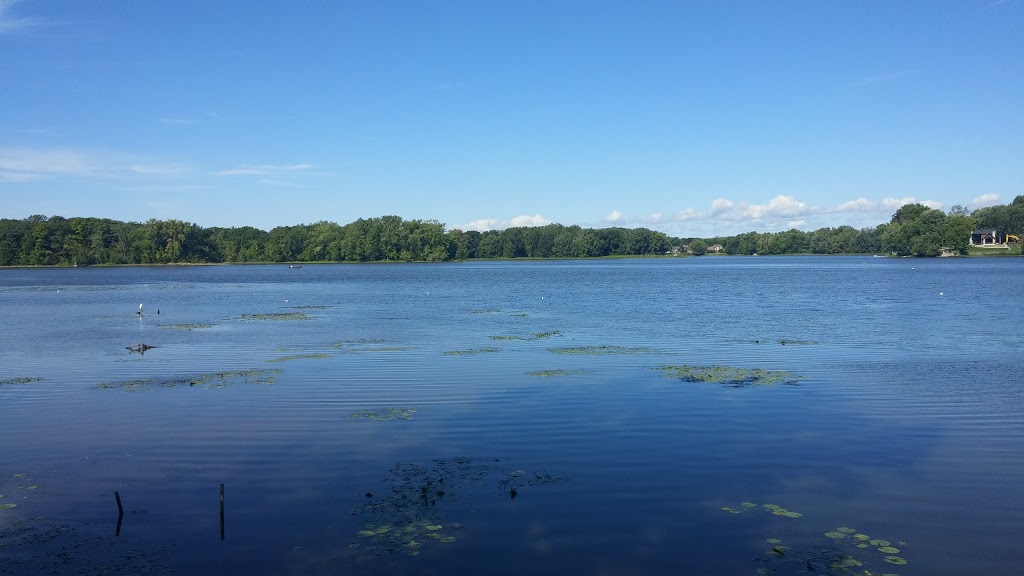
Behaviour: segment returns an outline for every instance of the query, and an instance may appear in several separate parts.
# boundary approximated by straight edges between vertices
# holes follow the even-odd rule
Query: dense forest
[[[728,237],[702,238],[675,238],[647,229],[606,228],[592,229],[554,224],[538,227],[517,227],[485,232],[450,230],[437,221],[405,220],[397,216],[361,219],[343,226],[325,221],[304,225],[276,227],[268,232],[251,227],[231,228],[206,228],[179,220],[150,220],[144,223],[124,222],[107,219],[31,216],[22,220],[0,219],[0,266],[29,265],[58,265],[352,261],[444,261],[480,258],[542,258],[658,255],[689,249],[699,255],[710,245],[719,244],[727,254],[777,254],[890,253],[898,255],[936,256],[943,247],[966,255],[971,231],[976,228],[994,228],[1020,235],[1024,230],[1024,196],[1019,196],[1009,205],[989,207],[970,212],[957,205],[948,213],[918,204],[903,205],[886,224],[860,230],[847,226],[805,232],[797,230],[773,233],[751,232]]]

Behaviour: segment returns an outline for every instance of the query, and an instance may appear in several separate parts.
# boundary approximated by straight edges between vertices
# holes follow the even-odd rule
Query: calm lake
[[[1024,573],[1024,428],[1022,259],[904,259],[841,257],[754,257],[377,265],[246,266],[0,270],[0,574],[655,574],[724,575],[787,574],[1014,575]],[[141,354],[126,349],[141,343],[154,347]],[[115,490],[124,504],[120,527]]]

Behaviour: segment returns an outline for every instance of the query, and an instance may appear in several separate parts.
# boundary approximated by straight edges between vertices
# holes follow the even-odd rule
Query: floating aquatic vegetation
[[[285,312],[283,313],[243,314],[236,319],[244,320],[265,321],[282,321],[305,320],[309,320],[313,318],[302,312]]]
[[[664,377],[677,378],[689,382],[704,382],[721,384],[733,387],[743,387],[753,385],[762,385],[779,384],[796,385],[801,377],[785,371],[775,371],[758,368],[740,368],[718,365],[665,365],[656,369],[662,372]]]
[[[605,345],[603,346],[560,347],[548,348],[548,351],[556,354],[577,355],[586,355],[590,356],[601,355],[628,355],[648,353],[654,351],[650,348],[646,347],[629,347]]]
[[[189,324],[173,324],[160,326],[161,329],[168,330],[190,331],[193,330],[210,328],[214,326],[214,324],[202,323],[191,323]]]
[[[542,370],[538,371],[528,372],[527,375],[533,377],[563,377],[588,373],[583,370]]]
[[[503,311],[500,309],[475,309],[473,310],[469,310],[469,314],[491,314],[500,313]]]
[[[546,332],[533,333],[533,337],[536,339],[544,339],[562,335],[562,331],[550,331]]]
[[[244,370],[210,373],[197,376],[175,379],[157,379],[133,380],[96,384],[95,389],[113,389],[117,388],[134,391],[187,386],[191,387],[207,385],[211,388],[221,388],[239,383],[252,384],[273,384],[280,369],[270,370]]]
[[[898,553],[899,549],[883,547],[873,551],[868,543],[889,543],[885,540],[874,539],[851,528],[843,526],[823,533],[817,539],[811,538],[806,542],[795,544],[790,542],[784,547],[779,546],[781,540],[774,538],[767,539],[767,543],[776,545],[755,560],[763,563],[764,572],[758,571],[759,574],[791,573],[815,572],[830,575],[860,576],[880,573],[875,567],[880,567],[880,561],[892,564],[906,564],[906,559],[892,555]],[[765,508],[773,511],[781,509],[775,505],[764,505]]]
[[[15,508],[18,505],[14,503],[3,503],[1,504],[0,505],[0,510],[7,510]]]
[[[40,377],[22,377],[20,378],[12,378],[4,379],[0,380],[0,385],[24,384],[29,383],[38,382],[44,380]]]
[[[385,347],[375,347],[353,348],[346,351],[352,353],[375,352],[394,352],[414,350],[414,347],[409,347],[395,346]]]
[[[492,335],[488,337],[493,340],[500,340],[511,341],[515,340],[524,341],[527,339],[520,336],[498,335]]]
[[[761,507],[766,511],[778,516],[783,516],[791,518],[798,518],[803,517],[801,513],[791,511],[776,504],[765,504]],[[735,514],[739,514],[757,509],[758,505],[752,502],[742,502],[739,508],[735,508],[728,506],[722,507],[721,510]]]
[[[416,463],[396,464],[384,481],[388,489],[381,490],[385,495],[377,498],[372,492],[366,492],[364,504],[350,511],[354,515],[366,515],[367,519],[356,534],[357,540],[349,547],[363,551],[370,556],[381,556],[398,553],[416,557],[426,542],[453,543],[457,538],[445,531],[462,529],[462,524],[448,521],[448,513],[472,508],[468,501],[474,494],[474,486],[480,491],[493,481],[499,492],[512,498],[525,488],[555,482],[562,480],[542,470],[527,474],[519,470],[508,472],[501,469],[501,461],[473,458],[434,460],[429,466]]]
[[[461,350],[449,351],[443,352],[443,355],[451,356],[472,355],[488,353],[500,352],[501,348],[486,347],[477,349]]]
[[[306,359],[320,359],[329,358],[331,354],[323,353],[311,353],[309,354],[300,354],[284,356],[266,360],[267,362],[274,363],[286,362],[288,361]]]
[[[900,553],[900,550],[894,547],[890,546],[885,546],[883,547],[879,547],[877,551],[889,554],[896,554]]]
[[[822,344],[818,341],[810,340],[784,339],[778,340],[761,340],[755,339],[753,340],[743,340],[739,342],[754,344],[764,344],[773,343],[785,346],[786,345],[817,345]]]
[[[301,305],[299,306],[287,306],[284,308],[301,310],[306,309],[320,310],[327,309],[331,309],[335,307],[331,305]]]
[[[418,410],[415,408],[405,408],[391,407],[380,411],[364,410],[353,413],[348,416],[348,419],[368,419],[378,421],[411,420],[413,414]]]

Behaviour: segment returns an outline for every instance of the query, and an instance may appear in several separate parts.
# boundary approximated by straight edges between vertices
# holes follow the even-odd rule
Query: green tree
[[[707,243],[700,239],[695,239],[690,244],[690,250],[694,256],[704,256],[707,252]]]

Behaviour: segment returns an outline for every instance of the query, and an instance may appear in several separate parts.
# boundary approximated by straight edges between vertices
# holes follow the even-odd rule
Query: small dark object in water
[[[372,498],[373,496],[374,495],[370,492],[368,492],[364,495],[368,498]]]
[[[514,489],[512,489],[509,491],[510,499],[514,500],[514,499],[518,494],[518,492]]]
[[[439,497],[443,497],[445,494],[445,493],[442,489],[441,491],[439,491],[435,494]]]
[[[144,355],[145,351],[156,347],[143,343],[139,343],[139,344],[126,347],[130,352],[137,352]]]
[[[160,314],[160,310],[158,308],[157,312],[158,316]]]

